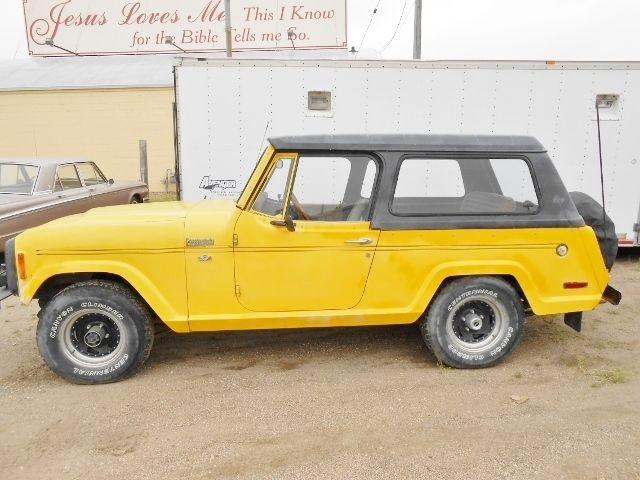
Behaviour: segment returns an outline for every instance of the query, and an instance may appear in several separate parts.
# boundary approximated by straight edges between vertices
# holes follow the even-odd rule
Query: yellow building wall
[[[108,178],[127,180],[140,178],[139,140],[147,140],[148,171],[149,189],[155,192],[165,192],[164,178],[168,169],[173,172],[175,166],[172,104],[174,100],[173,87],[161,88],[136,88],[21,91],[0,92],[0,157],[15,156],[66,157],[81,158],[95,161]]]

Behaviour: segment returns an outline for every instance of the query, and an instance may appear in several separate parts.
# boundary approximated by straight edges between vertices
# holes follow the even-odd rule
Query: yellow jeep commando
[[[65,379],[79,383],[102,383],[124,379],[138,370],[150,354],[157,321],[180,333],[264,329],[385,325],[418,323],[427,346],[439,362],[458,368],[488,367],[503,359],[520,341],[526,315],[565,314],[565,322],[579,331],[582,314],[606,300],[617,304],[621,295],[608,285],[613,254],[583,218],[540,142],[531,137],[443,135],[331,135],[272,138],[237,201],[207,200],[98,208],[26,231],[7,244],[7,290],[19,295],[23,304],[37,299],[41,307],[36,341],[47,366]]]

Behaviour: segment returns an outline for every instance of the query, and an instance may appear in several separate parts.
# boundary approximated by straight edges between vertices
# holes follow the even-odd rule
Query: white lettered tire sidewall
[[[40,352],[47,365],[60,376],[75,383],[107,383],[123,379],[134,373],[148,357],[153,340],[153,321],[146,307],[125,287],[113,282],[103,281],[88,281],[73,285],[64,289],[46,304],[40,313],[37,331],[37,341]],[[113,353],[105,357],[106,361],[96,361],[95,365],[76,359],[71,353],[65,336],[73,321],[78,319],[84,313],[102,313],[117,325],[121,337]]]
[[[516,347],[523,333],[524,311],[520,295],[507,281],[494,277],[464,277],[453,281],[444,287],[432,303],[426,316],[421,325],[421,331],[429,349],[441,363],[457,368],[479,368],[488,367],[497,363]],[[452,330],[450,317],[457,306],[462,305],[468,299],[480,299],[490,305],[500,319],[500,325],[495,331],[496,336],[487,340],[486,346],[480,345],[472,350],[465,347]]]

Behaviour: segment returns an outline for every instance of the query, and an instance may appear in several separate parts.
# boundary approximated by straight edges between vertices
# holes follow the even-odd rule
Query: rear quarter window
[[[531,214],[537,212],[539,202],[535,185],[528,162],[521,158],[462,158],[458,159],[442,158],[417,157],[403,159],[398,170],[397,179],[391,203],[391,212],[396,215],[405,216],[450,215],[502,215]]]

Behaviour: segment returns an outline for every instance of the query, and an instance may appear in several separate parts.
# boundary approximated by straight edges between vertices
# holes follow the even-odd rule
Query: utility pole
[[[232,57],[232,47],[231,42],[232,44],[231,25],[231,17],[230,0],[225,0],[225,26],[226,48],[226,57]]]
[[[422,0],[415,0],[414,25],[414,36],[413,55],[413,59],[421,59],[421,44],[422,22]]]

